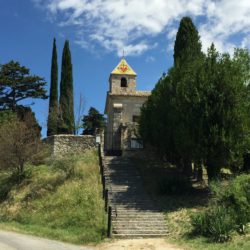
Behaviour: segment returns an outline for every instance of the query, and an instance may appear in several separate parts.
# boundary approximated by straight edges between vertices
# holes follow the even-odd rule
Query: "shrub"
[[[205,211],[191,216],[191,222],[194,229],[194,233],[209,237],[216,241],[221,242],[229,240],[230,236],[233,231],[237,231],[240,233],[245,233],[247,226],[250,221],[250,175],[244,174],[233,179],[223,183],[215,182],[211,184],[211,189],[213,196],[210,202],[208,209]]]
[[[232,210],[238,230],[243,233],[245,227],[250,220],[250,175],[246,174],[243,174],[231,180],[224,185],[223,186],[217,183],[213,183],[211,187],[214,194],[214,204],[224,204],[225,207]]]
[[[198,234],[212,238],[214,241],[219,242],[223,242],[227,241],[231,238],[231,234],[234,230],[235,226],[235,222],[232,215],[231,217],[231,215],[230,211],[223,206],[219,206],[217,207],[213,207],[212,210],[205,211],[198,214],[191,219],[192,224],[195,229],[195,233]]]
[[[31,123],[31,116],[27,116],[24,121],[20,121],[17,117],[13,117],[5,122],[0,126],[0,169],[9,170],[15,175],[16,175],[19,182],[22,180],[25,175],[25,167],[27,163],[35,163],[38,159],[40,162],[43,157],[43,145],[39,137],[38,133],[37,128],[32,128],[28,125]]]

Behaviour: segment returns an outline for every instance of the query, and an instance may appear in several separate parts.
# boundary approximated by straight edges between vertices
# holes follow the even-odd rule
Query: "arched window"
[[[121,80],[121,87],[127,87],[127,79],[124,77],[122,77]]]

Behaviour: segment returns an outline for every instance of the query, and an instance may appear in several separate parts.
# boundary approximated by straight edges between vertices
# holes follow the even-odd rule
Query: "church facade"
[[[107,153],[124,154],[143,149],[143,144],[138,135],[138,122],[140,114],[140,110],[143,104],[151,93],[150,91],[140,91],[136,90],[136,77],[138,76],[123,57],[119,63],[111,73],[109,79],[109,90],[107,93],[105,109],[105,113],[107,116],[107,124],[104,135],[104,148]]]

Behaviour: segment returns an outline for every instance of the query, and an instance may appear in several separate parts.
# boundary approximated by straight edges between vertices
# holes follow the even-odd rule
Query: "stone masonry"
[[[96,148],[96,140],[95,136],[87,135],[66,135],[62,134],[64,135],[58,135],[50,136],[46,138],[46,142],[50,145],[52,153],[52,155],[57,156],[64,156],[68,154],[80,154],[90,149]]]

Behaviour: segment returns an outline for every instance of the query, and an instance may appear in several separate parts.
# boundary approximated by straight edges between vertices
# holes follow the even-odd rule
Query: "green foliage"
[[[240,233],[245,233],[249,222],[250,222],[250,175],[241,175],[225,183],[215,182],[211,184],[211,189],[213,193],[213,197],[207,210],[193,215],[191,219],[195,234],[201,235],[212,238],[214,240],[219,242],[223,242],[229,240],[233,232],[236,231]]]
[[[199,35],[197,30],[190,17],[183,17],[180,22],[180,24],[176,37],[174,48],[174,65],[181,68],[185,64],[191,63],[193,60],[202,55],[201,50],[202,45],[201,44]]]
[[[184,169],[193,162],[197,165],[206,165],[209,181],[219,177],[220,169],[224,166],[240,169],[243,164],[243,155],[248,152],[249,144],[249,131],[250,127],[249,112],[250,102],[248,85],[249,81],[250,56],[248,51],[237,49],[232,58],[227,54],[219,54],[216,50],[213,43],[205,56],[201,52],[197,53],[195,49],[200,48],[198,34],[189,39],[184,35],[189,29],[184,25],[187,20],[181,23],[176,40],[175,60],[179,63],[169,70],[168,74],[159,80],[147,101],[144,105],[141,111],[140,127],[139,130],[144,142],[156,147],[158,152],[171,163],[176,165]],[[190,56],[188,63],[181,61]],[[196,42],[196,46],[191,44]],[[188,23],[192,26],[189,19]],[[182,33],[183,39],[180,38]],[[195,51],[191,51],[193,47]]]
[[[104,206],[102,198],[102,188],[100,180],[97,152],[89,151],[79,158],[73,158],[70,168],[74,174],[70,175],[65,162],[63,168],[59,163],[63,163],[63,159],[55,159],[51,160],[50,165],[30,166],[26,169],[31,173],[19,186],[12,185],[4,202],[0,203],[0,221],[25,231],[31,232],[35,234],[61,240],[80,244],[88,242],[99,241],[104,237],[106,223],[105,218]],[[0,179],[0,188],[5,179]],[[69,158],[65,161],[69,163]]]
[[[20,182],[23,177],[25,173],[24,169],[26,163],[31,162],[35,163],[38,159],[40,161],[43,156],[44,151],[43,146],[40,140],[40,131],[35,122],[34,124],[34,115],[30,112],[25,112],[23,113],[19,113],[20,118],[16,116],[4,122],[0,127],[0,169],[9,170],[15,175]]]
[[[243,232],[248,222],[250,222],[250,175],[246,174],[243,174],[229,181],[226,185],[222,186],[216,182],[211,184],[211,189],[215,196],[214,200],[214,204],[224,204],[225,207],[234,210],[234,216],[235,222],[237,226],[236,226],[239,232]]]
[[[230,240],[232,232],[233,232],[235,226],[235,222],[229,210],[222,206],[217,206],[219,207],[214,207],[206,212],[202,212],[197,214],[196,216],[192,217],[192,224],[195,229],[194,233],[202,235],[208,237],[212,238],[214,241],[219,242],[224,242]]]
[[[50,90],[49,105],[48,126],[47,132],[47,136],[53,135],[57,134],[57,129],[58,123],[57,125],[58,119],[58,71],[57,56],[56,41],[54,38],[53,45],[52,57],[51,68],[51,81]]]
[[[18,107],[16,111],[16,115],[19,121],[24,122],[25,122],[26,126],[32,131],[36,131],[35,132],[38,138],[42,137],[41,136],[41,129],[42,129],[37,120],[36,119],[34,111],[33,113],[30,107],[25,107],[21,106],[19,107]],[[13,114],[15,114],[14,112]]]
[[[76,156],[66,156],[62,158],[57,158],[50,160],[50,165],[57,171],[61,171],[65,173],[66,177],[66,178],[70,178],[74,176],[75,176],[75,170],[77,163],[77,161],[80,159]],[[79,172],[78,173],[79,175]]]
[[[9,110],[0,110],[0,127],[5,123],[11,120],[16,118],[16,114],[13,111]]]
[[[58,125],[58,133],[67,134],[74,134],[75,129],[74,122],[74,109],[73,88],[73,75],[72,70],[71,55],[69,46],[69,42],[70,41],[66,40],[64,46],[62,57],[61,79],[60,86],[60,101],[59,99],[60,106],[59,110],[60,114],[60,117]]]
[[[100,114],[99,111],[92,107],[91,106],[88,112],[88,115],[85,115],[82,120],[83,124],[82,126],[84,129],[83,134],[86,135],[94,135],[100,131],[100,129],[103,129],[105,124],[105,119],[103,116],[103,114]]]
[[[30,75],[29,69],[23,66],[21,66],[19,62],[10,61],[9,63],[1,65],[0,70],[0,109],[10,109],[15,110],[19,106],[19,102],[29,98],[40,98],[45,99],[47,98],[46,93],[45,87],[46,83],[43,78],[35,75]]]

